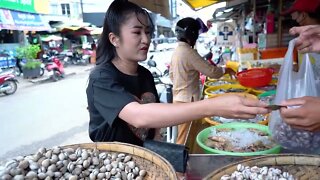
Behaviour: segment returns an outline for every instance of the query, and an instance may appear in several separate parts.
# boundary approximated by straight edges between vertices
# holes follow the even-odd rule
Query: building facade
[[[28,0],[20,1],[4,0],[0,0],[0,50],[3,51],[15,50],[16,47],[26,42],[25,35],[28,32],[43,31],[47,31],[51,29],[45,17],[49,12],[49,0]]]
[[[74,24],[78,24],[83,22],[83,16],[82,11],[81,0],[50,0],[49,6],[50,6],[49,16],[47,16],[47,19],[52,22],[58,22],[58,21],[66,23]]]

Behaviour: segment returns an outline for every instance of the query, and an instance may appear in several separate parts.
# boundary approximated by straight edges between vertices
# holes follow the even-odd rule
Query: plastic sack
[[[245,29],[251,31],[252,32],[254,27],[253,26],[253,21],[251,17],[248,19],[248,21],[245,26]]]
[[[295,40],[289,42],[289,47],[284,60],[282,67],[281,67],[275,100],[275,104],[280,104],[284,100],[306,96],[319,96],[320,94],[319,89],[317,89],[313,67],[308,54],[304,54],[302,60],[298,73],[293,71],[293,52]],[[300,130],[293,128],[285,123],[281,118],[279,111],[273,111],[270,118],[269,128],[270,128],[273,138],[284,148],[292,150],[296,152],[311,153],[315,153],[320,151],[320,132],[314,133],[308,131]],[[290,108],[300,108],[298,107],[287,107]]]

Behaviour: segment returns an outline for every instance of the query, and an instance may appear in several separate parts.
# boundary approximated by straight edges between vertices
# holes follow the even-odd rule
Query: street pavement
[[[89,139],[88,132],[89,115],[87,111],[87,101],[85,92],[90,71],[95,66],[89,65],[87,66],[70,66],[65,69],[67,76],[65,79],[56,82],[46,81],[48,77],[46,74],[41,78],[32,80],[28,80],[18,77],[19,81],[17,93],[9,96],[0,95],[0,164],[9,159],[21,155],[26,155],[35,153],[41,147],[50,148],[54,146],[80,143],[93,142]],[[149,57],[154,54],[154,59],[157,63],[159,69],[163,72],[165,68],[165,63],[170,63],[172,51],[159,52],[149,53]]]
[[[51,80],[48,74],[48,70],[47,72],[46,69],[44,75],[38,78],[32,79],[23,79],[23,77],[22,76],[18,76],[17,78],[19,82],[19,89],[31,86],[38,85],[38,84],[50,82]],[[71,76],[84,71],[89,71],[95,66],[91,64],[90,64],[86,66],[84,66],[70,65],[64,69],[65,71],[66,76]]]
[[[73,74],[57,82],[48,82],[41,84],[37,83],[33,83],[27,80],[20,78],[20,82],[16,93],[10,96],[0,95],[0,109],[1,113],[0,128],[0,161],[19,155],[23,155],[33,153],[40,147],[52,147],[58,145],[71,144],[83,142],[91,142],[88,136],[88,128],[89,116],[86,108],[87,104],[85,91],[90,70],[93,65],[82,67],[70,67],[66,68],[66,74]]]

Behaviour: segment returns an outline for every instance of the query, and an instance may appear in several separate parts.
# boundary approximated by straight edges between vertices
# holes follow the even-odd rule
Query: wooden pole
[[[245,35],[244,31],[245,33],[245,18],[246,20],[245,13],[245,7],[243,6],[242,10],[241,14],[242,12],[242,20],[241,24],[240,33],[239,32],[240,36],[239,38],[240,42],[240,48],[243,48],[243,38],[242,40],[244,33]]]
[[[256,0],[253,0],[253,15],[252,19],[253,31],[253,43],[256,43],[256,24],[255,20],[256,12]]]
[[[278,24],[278,33],[277,37],[278,41],[277,43],[278,47],[280,47],[282,43],[281,44],[282,40],[282,18],[284,17],[280,16],[279,15]],[[279,4],[278,9],[279,7],[278,12],[281,12],[282,11],[283,1],[284,0],[280,0],[278,6]]]

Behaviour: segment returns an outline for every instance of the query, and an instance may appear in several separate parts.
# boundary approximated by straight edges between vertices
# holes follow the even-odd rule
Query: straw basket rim
[[[251,88],[246,87],[239,84],[222,84],[224,85],[211,86],[204,89],[204,94],[210,96],[210,95],[214,95],[215,94],[208,92],[212,90],[223,89],[228,89],[232,88],[245,90],[242,92],[227,92],[230,93],[246,93],[250,94],[251,90],[252,92]],[[222,93],[225,94],[227,93]]]
[[[220,86],[218,85],[208,85],[208,83],[219,81],[224,81],[229,82],[233,84],[239,84],[240,85],[236,80],[232,79],[209,79],[211,80],[208,79],[204,84],[206,88],[217,86]],[[225,84],[220,84],[223,85]]]
[[[131,144],[119,142],[92,142],[94,143],[89,143],[71,144],[62,146],[60,147],[67,148],[79,148],[77,147],[92,149],[96,149],[104,151],[118,152],[127,154],[139,157],[151,162],[159,166],[168,177],[171,180],[177,180],[177,177],[176,172],[173,167],[170,163],[168,163],[170,162],[160,155],[146,148]]]
[[[210,117],[206,117],[202,119],[205,121],[207,121],[205,122],[211,125],[209,126],[214,126],[222,124],[223,124],[225,123],[221,123],[217,121],[212,120]],[[267,119],[265,120],[256,122],[257,124],[266,125],[267,127],[269,120]]]
[[[304,166],[312,166],[319,167],[320,169],[320,155],[298,154],[277,154],[279,155],[269,154],[271,155],[266,155],[255,157],[250,158],[236,162],[230,164],[220,168],[212,172],[203,179],[206,180],[219,180],[222,176],[226,174],[230,174],[230,172],[234,172],[236,169],[238,164],[242,164],[246,166],[253,166],[251,165],[260,166],[287,166],[291,165]]]

